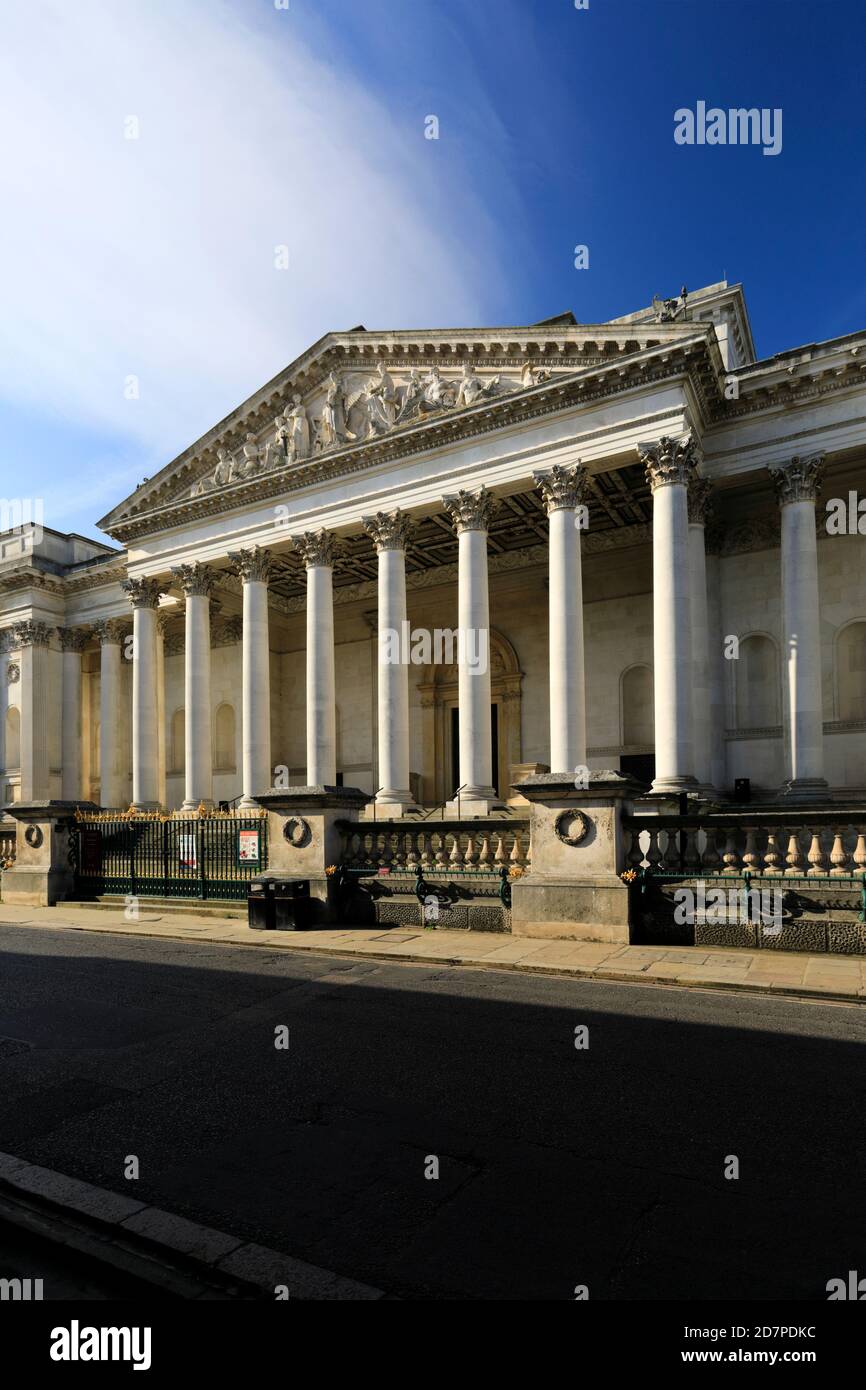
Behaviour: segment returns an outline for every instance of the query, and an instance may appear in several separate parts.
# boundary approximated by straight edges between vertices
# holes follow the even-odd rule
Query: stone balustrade
[[[866,811],[837,808],[819,811],[787,811],[756,808],[754,812],[731,814],[717,813],[689,816],[630,815],[623,819],[628,864],[632,869],[697,876],[730,875],[780,876],[794,878],[849,878],[866,874]]]
[[[391,873],[416,874],[419,868],[425,876],[440,872],[448,875],[472,873],[498,875],[502,867],[528,869],[531,857],[528,821],[516,821],[479,825],[478,821],[411,825],[401,822],[380,821],[372,824],[344,823],[340,825],[342,867],[356,871],[369,867],[371,874],[386,869]]]

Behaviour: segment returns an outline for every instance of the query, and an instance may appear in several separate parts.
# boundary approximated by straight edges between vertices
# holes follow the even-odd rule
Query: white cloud
[[[448,144],[423,140],[422,113],[413,129],[395,125],[381,102],[302,43],[293,12],[211,3],[45,0],[6,9],[0,63],[0,191],[0,251],[6,280],[0,341],[0,396],[16,404],[41,406],[95,430],[114,432],[162,464],[329,328],[483,322],[485,305],[503,293],[498,267],[502,230],[485,215]],[[124,380],[132,373],[140,380],[140,400],[124,399]],[[290,270],[274,270],[274,247],[289,246]],[[140,139],[123,139],[128,115],[140,121]]]

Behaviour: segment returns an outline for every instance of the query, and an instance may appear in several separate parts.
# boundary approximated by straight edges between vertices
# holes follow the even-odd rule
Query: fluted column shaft
[[[487,559],[487,531],[496,503],[484,487],[473,494],[462,489],[457,495],[443,498],[443,504],[450,515],[458,534],[458,666],[460,799],[467,802],[490,803],[497,797],[493,785],[492,755],[489,597]]]
[[[50,797],[49,756],[49,724],[52,687],[49,644],[51,629],[48,623],[30,620],[14,626],[12,641],[20,650],[21,705],[20,710],[20,796],[21,802]]]
[[[99,739],[100,761],[100,801],[103,807],[112,809],[125,808],[125,777],[121,768],[120,712],[121,698],[121,645],[124,635],[123,624],[117,620],[106,620],[95,623],[95,631],[100,644],[100,734]]]
[[[149,810],[159,806],[157,611],[161,589],[159,581],[154,579],[134,579],[122,584],[133,607],[132,742],[133,765],[132,772],[133,791],[132,799],[135,809]]]
[[[212,772],[210,597],[215,584],[215,575],[206,565],[194,564],[181,566],[172,571],[185,595],[185,792],[183,810],[194,810],[201,804],[209,807],[213,799]]]
[[[708,789],[712,784],[712,738],[709,625],[706,554],[706,522],[709,508],[710,486],[706,479],[694,477],[688,491],[688,514],[689,578],[693,676],[692,685],[692,700],[694,755],[694,771],[700,785]]]
[[[781,592],[784,681],[785,734],[790,794],[819,798],[827,789],[824,773],[822,675],[816,517],[816,504],[824,469],[823,455],[796,457],[783,467],[771,470],[781,511]]]
[[[58,628],[58,634],[62,648],[61,739],[61,794],[65,800],[76,800],[82,798],[82,786],[81,669],[83,649],[90,635],[88,629],[74,628]]]
[[[325,530],[295,538],[295,544],[305,559],[307,580],[306,641],[307,785],[334,785],[336,781],[336,728],[333,587],[334,540]]]
[[[652,790],[662,793],[677,793],[695,786],[692,701],[693,697],[692,641],[689,590],[690,581],[687,486],[697,469],[696,447],[690,436],[676,440],[663,436],[657,444],[639,446],[641,458],[645,465],[653,496],[653,590],[655,747],[656,772]]]
[[[412,804],[410,784],[409,672],[402,641],[407,613],[405,565],[405,547],[410,531],[409,521],[401,512],[364,517],[363,524],[376,545],[378,556],[378,660],[377,679],[378,779],[377,803],[394,808],[393,813]]]
[[[242,806],[254,806],[256,794],[267,790],[271,782],[270,667],[269,638],[268,581],[271,565],[269,553],[255,546],[251,551],[234,553],[230,556],[243,583],[242,692]]]
[[[549,520],[549,659],[550,763],[551,771],[575,776],[575,770],[586,762],[586,718],[581,558],[578,508],[581,504],[586,481],[585,471],[579,464],[573,467],[554,466],[552,470],[533,475],[542,493]]]
[[[8,765],[9,751],[7,743],[7,715],[10,704],[10,694],[8,677],[9,663],[9,652],[11,647],[12,635],[10,628],[0,631],[0,769],[4,772],[9,770]],[[0,806],[5,802],[4,788],[0,786]]]

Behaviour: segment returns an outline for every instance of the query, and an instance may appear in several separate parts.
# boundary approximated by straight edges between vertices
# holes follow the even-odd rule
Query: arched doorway
[[[439,804],[453,796],[457,762],[456,740],[458,725],[458,671],[455,663],[450,665],[431,665],[425,668],[419,690],[422,712],[423,746],[423,773],[422,796],[426,805]],[[498,630],[490,628],[490,659],[492,722],[494,733],[494,781],[500,796],[506,799],[510,794],[511,766],[521,762],[521,695],[522,673],[516,653],[510,641]]]

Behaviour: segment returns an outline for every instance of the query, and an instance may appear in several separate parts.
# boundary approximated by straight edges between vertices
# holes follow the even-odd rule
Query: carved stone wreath
[[[27,844],[32,848],[37,848],[42,845],[44,836],[41,828],[37,825],[31,824],[24,830],[24,837]]]
[[[7,670],[7,680],[10,685],[18,683],[20,679],[20,666],[16,663],[9,663]]]
[[[591,823],[586,815],[582,812],[568,809],[563,811],[558,815],[554,824],[554,832],[559,840],[563,843],[570,846],[577,846],[587,837]]]
[[[290,818],[284,823],[283,834],[287,842],[295,848],[303,848],[311,838],[311,830],[307,821],[301,818]]]

